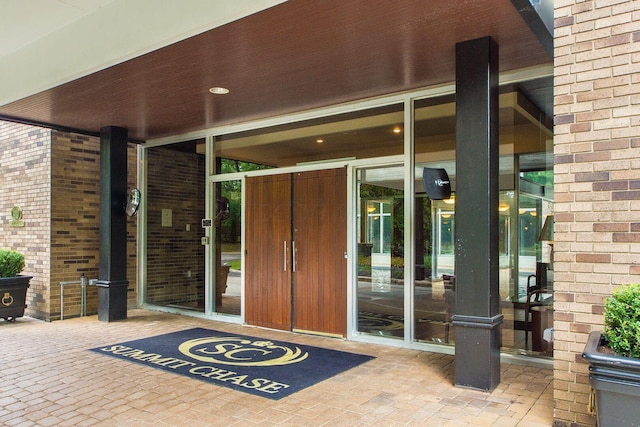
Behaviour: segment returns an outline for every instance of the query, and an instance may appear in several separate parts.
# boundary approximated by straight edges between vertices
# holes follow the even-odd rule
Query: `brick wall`
[[[100,145],[99,138],[54,131],[52,133],[51,240],[51,318],[60,319],[60,281],[78,281],[82,273],[89,279],[98,279],[99,264],[100,226],[99,220],[100,208]],[[133,307],[137,306],[136,247],[136,236],[137,218],[128,218],[127,277],[129,281],[128,306]],[[65,285],[64,296],[64,317],[80,316],[81,289],[79,285]],[[128,189],[135,188],[137,174],[136,147],[130,144],[128,152]],[[88,286],[87,291],[87,299],[86,310],[87,314],[96,314],[98,309],[96,286]]]
[[[607,1],[555,0],[555,247],[555,272],[554,415],[556,425],[595,425],[595,418],[586,412],[589,390],[587,366],[580,357],[590,331],[602,329],[604,299],[620,284],[640,281],[640,49],[640,1]]]
[[[199,238],[204,235],[201,225],[201,220],[204,216],[205,198],[205,156],[159,147],[148,150],[147,221],[147,277],[146,298],[147,302],[159,305],[193,303],[203,302],[204,296],[204,249]],[[162,226],[162,209],[171,211],[172,221],[170,226]]]
[[[49,282],[50,260],[49,244],[50,228],[50,130],[0,121],[0,247],[4,249],[14,249],[24,254],[26,266],[22,274],[33,276],[27,296],[25,315],[46,319],[50,308],[49,299]],[[11,211],[14,206],[20,207],[23,212],[24,227],[11,227],[8,222],[12,219]]]
[[[33,276],[27,295],[26,315],[45,320],[60,319],[60,281],[77,281],[83,272],[89,279],[98,278],[99,252],[99,150],[100,139],[0,121],[0,248],[17,250],[25,254],[26,267],[22,274]],[[129,308],[137,305],[136,219],[128,219],[128,252]],[[79,316],[81,293],[78,284],[65,287],[65,317]],[[137,175],[137,158],[135,145],[129,147],[128,181],[130,189],[135,186]],[[89,286],[87,294],[87,314],[97,314],[97,289]],[[24,227],[10,227],[11,209],[17,205],[23,210]]]

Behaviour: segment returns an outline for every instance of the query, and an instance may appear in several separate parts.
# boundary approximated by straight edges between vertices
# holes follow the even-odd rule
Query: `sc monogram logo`
[[[298,347],[293,348],[277,345],[269,341],[256,341],[235,337],[209,337],[190,340],[182,343],[177,349],[184,355],[202,362],[238,366],[273,366],[286,365],[300,362],[308,358],[308,352],[304,352]]]
[[[403,329],[404,325],[403,321],[397,320],[392,317],[387,318],[365,313],[360,313],[358,317],[358,321],[359,327],[364,328],[368,328],[378,330],[390,330]]]

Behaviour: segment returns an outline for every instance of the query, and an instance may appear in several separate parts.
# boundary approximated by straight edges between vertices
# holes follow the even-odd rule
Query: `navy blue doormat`
[[[373,359],[369,356],[315,347],[228,333],[201,328],[187,330],[90,349],[96,352],[156,368],[271,399],[277,400]]]

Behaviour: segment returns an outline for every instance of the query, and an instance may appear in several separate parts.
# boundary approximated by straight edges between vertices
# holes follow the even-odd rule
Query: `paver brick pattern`
[[[131,310],[126,320],[108,323],[98,321],[96,316],[73,318],[49,323],[22,317],[14,323],[0,321],[0,426],[32,426],[191,426],[401,426],[421,425],[442,426],[550,426],[553,422],[552,369],[502,363],[500,385],[491,393],[453,387],[453,356],[422,351],[269,330],[146,310]],[[177,331],[195,327],[201,327],[271,339],[372,355],[375,359],[278,401],[266,399],[149,367],[91,352],[90,348]]]

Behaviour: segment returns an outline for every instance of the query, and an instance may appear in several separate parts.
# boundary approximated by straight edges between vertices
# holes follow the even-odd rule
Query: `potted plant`
[[[604,315],[604,331],[591,333],[582,356],[589,364],[589,379],[591,387],[595,390],[598,426],[640,426],[640,283],[617,288],[605,302]]]
[[[17,317],[23,317],[26,306],[26,293],[32,276],[18,275],[25,267],[24,255],[14,250],[6,250],[0,249],[0,317],[8,321],[14,322]]]

